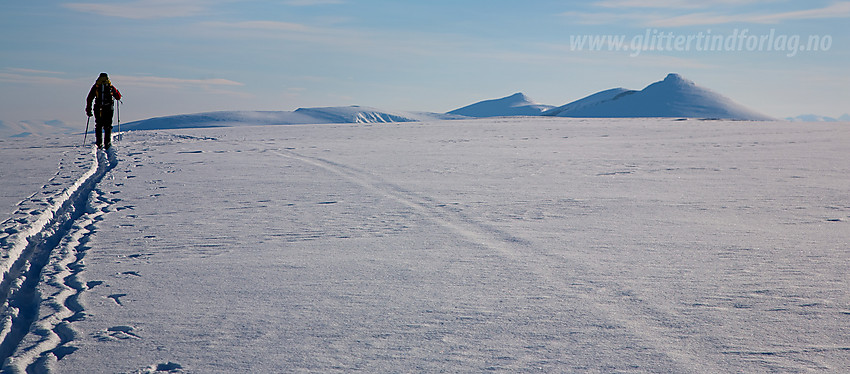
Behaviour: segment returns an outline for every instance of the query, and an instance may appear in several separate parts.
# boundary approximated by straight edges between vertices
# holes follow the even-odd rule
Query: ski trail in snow
[[[564,255],[558,255],[533,246],[529,241],[451,210],[433,199],[416,194],[368,172],[322,158],[302,155],[289,149],[268,151],[283,157],[309,164],[340,176],[356,184],[411,208],[416,212],[473,243],[489,248],[515,264],[523,264],[527,271],[537,275],[550,285],[562,289],[572,289],[577,291],[569,295],[576,297],[578,303],[591,307],[614,327],[626,328],[635,337],[680,365],[682,371],[724,372],[722,363],[706,359],[706,355],[717,351],[717,347],[708,342],[683,339],[685,332],[669,327],[679,318],[639,300],[624,299],[619,285],[588,281],[570,282],[571,278],[563,276],[564,270],[557,266],[565,261]],[[570,268],[580,273],[589,274],[585,264],[570,261]],[[611,300],[622,301],[615,304]]]
[[[473,229],[469,226],[473,223],[455,213],[441,208],[445,206],[430,199],[418,196],[396,185],[380,180],[375,177],[347,166],[323,159],[304,156],[290,151],[271,151],[281,156],[298,160],[321,168],[341,176],[359,185],[398,202],[415,210],[419,213],[430,218],[441,225],[453,231],[461,234],[469,240],[473,242],[486,245],[494,241],[515,243],[527,245],[527,241],[504,232],[494,227],[487,227],[482,230],[484,224],[478,224],[480,229]]]
[[[0,352],[4,361],[3,372],[50,372],[49,361],[59,359],[75,350],[66,344],[74,339],[75,333],[70,326],[71,322],[85,317],[77,298],[86,287],[77,277],[82,268],[81,262],[87,248],[85,244],[93,229],[93,224],[108,212],[109,201],[103,198],[96,187],[105,175],[117,165],[117,158],[113,150],[104,153],[92,148],[90,166],[86,172],[67,188],[46,199],[49,204],[32,224],[21,223],[25,227],[14,228],[15,234],[6,239],[0,268],[3,276],[0,286],[3,318],[0,322]]]

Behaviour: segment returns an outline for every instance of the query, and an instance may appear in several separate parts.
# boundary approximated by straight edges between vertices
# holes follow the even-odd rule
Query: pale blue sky
[[[291,0],[265,1],[192,0],[68,1],[9,1],[0,6],[0,121],[59,120],[69,123],[84,122],[84,96],[100,71],[107,71],[125,96],[121,122],[157,116],[219,110],[289,110],[310,106],[364,105],[394,110],[448,111],[480,100],[505,96],[521,91],[542,104],[561,105],[597,91],[621,86],[638,90],[673,71],[775,118],[808,113],[835,116],[850,112],[850,1],[708,0],[489,1],[447,1]],[[621,45],[604,44],[601,51],[576,50],[571,42],[582,36],[624,36]],[[700,34],[735,39],[731,49],[708,51],[697,47]],[[789,49],[796,35],[804,46],[810,37],[818,38],[820,50],[776,51],[767,44]],[[661,50],[609,50],[643,45],[645,36],[661,36]],[[693,44],[675,46],[676,37]],[[746,37],[734,38],[747,29]]]

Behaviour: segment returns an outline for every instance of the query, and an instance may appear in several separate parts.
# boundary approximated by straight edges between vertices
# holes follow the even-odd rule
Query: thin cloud
[[[76,80],[60,77],[65,74],[61,72],[39,70],[23,68],[6,68],[0,71],[0,82],[30,85],[55,85],[77,83]]]
[[[66,8],[82,12],[95,14],[104,16],[133,19],[149,19],[166,18],[185,17],[197,15],[202,13],[207,9],[202,1],[192,0],[136,0],[131,2],[115,3],[71,3],[62,5]]]
[[[317,27],[293,22],[273,21],[258,21],[226,22],[203,22],[198,24],[210,30],[227,30],[226,34],[221,36],[227,38],[265,38],[334,46],[344,48],[359,46],[365,44],[370,44],[370,38],[365,36],[362,32],[351,29],[339,29],[323,27]]]
[[[814,19],[825,19],[850,18],[850,2],[840,2],[821,8],[796,11],[763,14],[751,13],[753,14],[731,15],[719,14],[707,12],[690,14],[662,19],[657,19],[649,22],[648,26],[661,27],[669,27],[690,26],[713,25],[731,23],[743,23],[776,24],[788,21]]]
[[[656,17],[645,14],[640,14],[631,12],[627,13],[594,12],[570,11],[559,14],[563,17],[569,19],[578,24],[587,25],[602,25],[619,24],[625,22],[642,23],[649,18],[651,19]]]
[[[650,27],[674,27],[715,25],[731,23],[747,23],[774,24],[796,20],[850,18],[850,2],[846,1],[834,3],[828,6],[819,8],[785,12],[765,13],[739,13],[735,14],[720,12],[709,11],[713,6],[722,5],[744,5],[758,3],[770,3],[774,0],[759,0],[745,1],[741,3],[728,0],[717,0],[701,3],[697,5],[677,0],[604,0],[593,4],[608,9],[625,9],[629,11],[609,11],[593,12],[573,11],[561,13],[563,17],[574,19],[576,23],[592,25],[604,25],[628,22]],[[672,12],[690,9],[701,10],[673,16]],[[643,13],[636,9],[644,9]]]
[[[776,23],[788,20],[821,19],[838,18],[850,18],[850,2],[840,2],[823,8],[797,11],[772,14],[752,17],[752,22],[765,23]]]
[[[341,0],[289,0],[284,2],[284,4],[292,6],[308,6],[325,5],[329,5],[342,4],[345,2]]]
[[[683,0],[607,0],[594,3],[593,5],[600,7],[617,9],[620,8],[649,8],[678,9],[684,9],[703,8],[702,4],[691,1]]]
[[[502,61],[513,60],[527,62],[531,59],[543,58],[534,54],[505,52],[503,48],[494,47],[488,42],[456,34],[439,34],[404,31],[385,33],[368,29],[320,27],[298,23],[275,21],[244,21],[242,22],[203,22],[198,25],[208,29],[207,36],[216,31],[220,33],[222,38],[235,38],[239,40],[265,39],[290,41],[297,43],[311,43],[316,51],[320,46],[333,48],[334,53],[345,51],[361,55],[375,56],[384,53],[391,53],[395,57],[416,59],[421,57],[450,55],[456,58],[481,58],[489,61],[498,60]]]
[[[666,18],[661,18],[648,21],[645,26],[656,27],[674,27],[697,26],[717,25],[722,24],[738,22],[746,22],[748,16],[738,15],[728,15],[706,12],[698,12],[684,15]]]
[[[27,74],[50,75],[57,75],[66,74],[63,72],[52,71],[44,70],[40,70],[25,68],[7,68],[6,71]]]
[[[732,5],[737,6],[748,5],[758,3],[773,3],[778,0],[704,0],[699,2],[695,2],[691,0],[604,0],[593,3],[595,6],[607,8],[645,8],[668,9],[703,9],[718,6],[727,6]]]
[[[251,99],[253,95],[238,89],[238,87],[246,86],[243,83],[231,80],[219,78],[199,79],[195,79],[149,76],[110,75],[110,77],[113,83],[117,85],[126,94],[133,92],[146,92],[149,94],[156,91],[158,95],[179,95],[180,92],[190,92],[194,93],[201,92],[208,95],[221,96],[228,96],[243,99]]]
[[[204,79],[194,79],[176,78],[149,76],[129,76],[117,75],[111,77],[112,81],[118,84],[163,88],[174,88],[191,86],[196,87],[231,86],[244,86],[244,84],[239,82],[220,78]]]
[[[277,21],[259,21],[227,22],[205,22],[206,25],[214,27],[231,28],[251,30],[257,30],[279,32],[286,32],[315,33],[320,31],[320,29],[297,23]]]

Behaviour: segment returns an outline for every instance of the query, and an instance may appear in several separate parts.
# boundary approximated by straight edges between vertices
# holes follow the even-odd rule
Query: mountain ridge
[[[365,106],[348,106],[301,108],[291,111],[219,111],[155,117],[122,124],[122,130],[146,130],[186,128],[341,123],[378,123],[407,122],[507,116],[547,116],[589,118],[667,117],[708,118],[739,120],[772,120],[776,119],[747,108],[716,92],[698,85],[676,73],[670,73],[663,80],[652,83],[640,91],[620,87],[600,91],[558,107],[537,103],[521,92],[497,99],[484,100],[444,113],[400,111],[391,111]],[[76,133],[77,129],[58,121],[26,121],[13,123],[0,121],[0,137],[6,138]],[[850,121],[850,115],[845,115],[837,119],[821,116],[807,115],[786,119],[794,121]]]
[[[125,123],[122,130],[147,130],[170,129],[188,127],[200,128],[244,126],[285,125],[343,123],[375,123],[418,122],[432,120],[444,120],[468,118],[439,113],[417,112],[387,111],[375,108],[354,105],[350,106],[301,108],[292,111],[219,111],[158,117]]]
[[[784,119],[793,122],[850,122],[850,114],[844,114],[836,118],[836,117],[823,116],[814,114],[805,114],[792,117],[788,117]]]

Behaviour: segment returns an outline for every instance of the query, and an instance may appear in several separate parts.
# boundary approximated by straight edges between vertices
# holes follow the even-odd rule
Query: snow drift
[[[774,120],[772,118],[747,108],[709,89],[699,86],[676,73],[671,73],[662,81],[656,82],[639,91],[618,88],[600,92],[544,113],[544,115],[566,117],[626,118],[645,117],[673,117],[706,118],[741,120]]]
[[[509,116],[537,116],[554,106],[538,104],[522,93],[522,92],[498,99],[485,100],[448,112],[448,114],[460,115],[470,117],[486,117]]]

